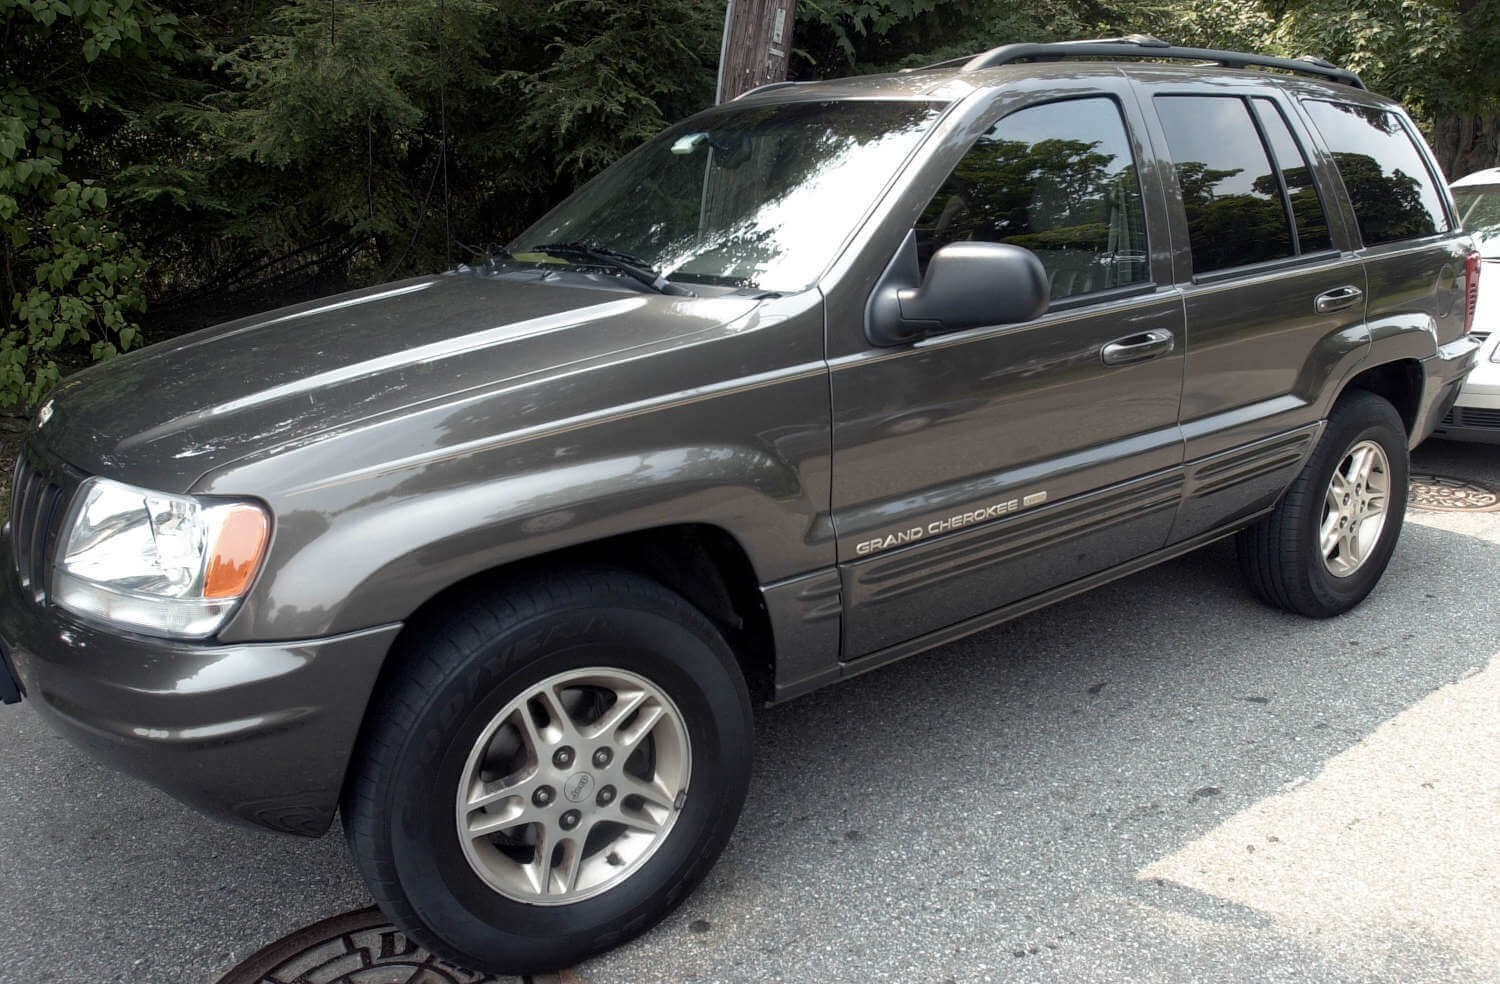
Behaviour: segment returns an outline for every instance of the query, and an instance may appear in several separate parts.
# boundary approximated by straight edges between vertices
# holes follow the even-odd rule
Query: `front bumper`
[[[147,780],[204,812],[275,830],[312,836],[323,833],[333,818],[346,769],[374,683],[399,623],[320,640],[221,646],[175,642],[92,628],[21,589],[14,569],[8,528],[0,538],[0,646],[9,656],[26,699],[62,734],[116,767]]]
[[[1439,347],[1436,354],[1423,360],[1423,391],[1416,421],[1410,436],[1410,446],[1414,448],[1432,434],[1457,400],[1466,378],[1478,363],[1479,341],[1468,335]]]

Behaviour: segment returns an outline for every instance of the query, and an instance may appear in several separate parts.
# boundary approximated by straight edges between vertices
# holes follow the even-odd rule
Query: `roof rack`
[[[802,85],[807,83],[800,81],[777,81],[763,84],[752,88],[734,97],[731,101],[736,101],[756,93],[761,93],[772,90],[788,87]]]
[[[1263,67],[1316,76],[1362,89],[1367,88],[1356,73],[1338,67],[1323,59],[1308,56],[1292,59],[1213,49],[1180,47],[1147,35],[1133,34],[1122,37],[1054,43],[1016,43],[1000,46],[964,61],[962,71],[971,72],[1021,61],[1097,57],[1189,60],[1216,63],[1231,68]]]

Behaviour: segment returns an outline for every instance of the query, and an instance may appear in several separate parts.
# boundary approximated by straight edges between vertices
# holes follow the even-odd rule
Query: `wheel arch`
[[[1408,438],[1412,435],[1418,422],[1425,379],[1421,362],[1413,358],[1402,358],[1365,368],[1348,380],[1337,395],[1339,399],[1352,390],[1368,391],[1385,399],[1393,405],[1403,422]]]
[[[704,523],[682,523],[635,531],[570,546],[492,567],[468,576],[440,590],[417,606],[407,619],[392,646],[381,672],[381,681],[414,651],[413,642],[423,633],[435,630],[456,602],[476,592],[493,591],[521,579],[546,577],[570,570],[606,568],[625,570],[645,576],[683,597],[713,622],[737,657],[753,700],[768,703],[774,696],[775,648],[770,616],[761,594],[759,579],[748,554],[738,540],[724,528]]]

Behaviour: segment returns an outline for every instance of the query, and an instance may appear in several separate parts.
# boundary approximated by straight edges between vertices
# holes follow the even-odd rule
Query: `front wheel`
[[[1254,592],[1271,605],[1313,617],[1330,617],[1351,609],[1367,596],[1385,571],[1402,527],[1408,497],[1409,459],[1404,426],[1394,407],[1380,396],[1357,389],[1344,395],[1334,408],[1317,447],[1275,511],[1238,535],[1237,548],[1241,569]]]
[[[552,972],[639,934],[673,909],[705,875],[728,839],[746,796],[752,744],[749,696],[735,657],[710,621],[680,597],[638,575],[616,571],[577,572],[472,595],[423,630],[399,655],[398,669],[382,685],[346,789],[342,813],[351,851],[379,905],[396,923],[434,952],[471,969],[506,974]]]

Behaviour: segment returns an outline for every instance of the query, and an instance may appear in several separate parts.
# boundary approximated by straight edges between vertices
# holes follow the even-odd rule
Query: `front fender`
[[[199,492],[260,495],[271,504],[275,518],[272,548],[258,582],[222,637],[225,641],[313,638],[403,619],[445,587],[502,565],[628,532],[686,523],[713,525],[737,538],[762,584],[834,564],[834,542],[828,515],[830,416],[819,304],[790,317],[774,315],[686,350],[670,350],[633,366],[629,384],[606,374],[508,392],[488,405],[435,408],[308,446],[213,477]],[[489,422],[540,405],[549,406],[549,420],[521,431],[491,433]],[[621,389],[686,379],[696,384],[628,400],[618,399]],[[711,365],[722,378],[702,380]],[[724,378],[736,367],[752,370]]]

